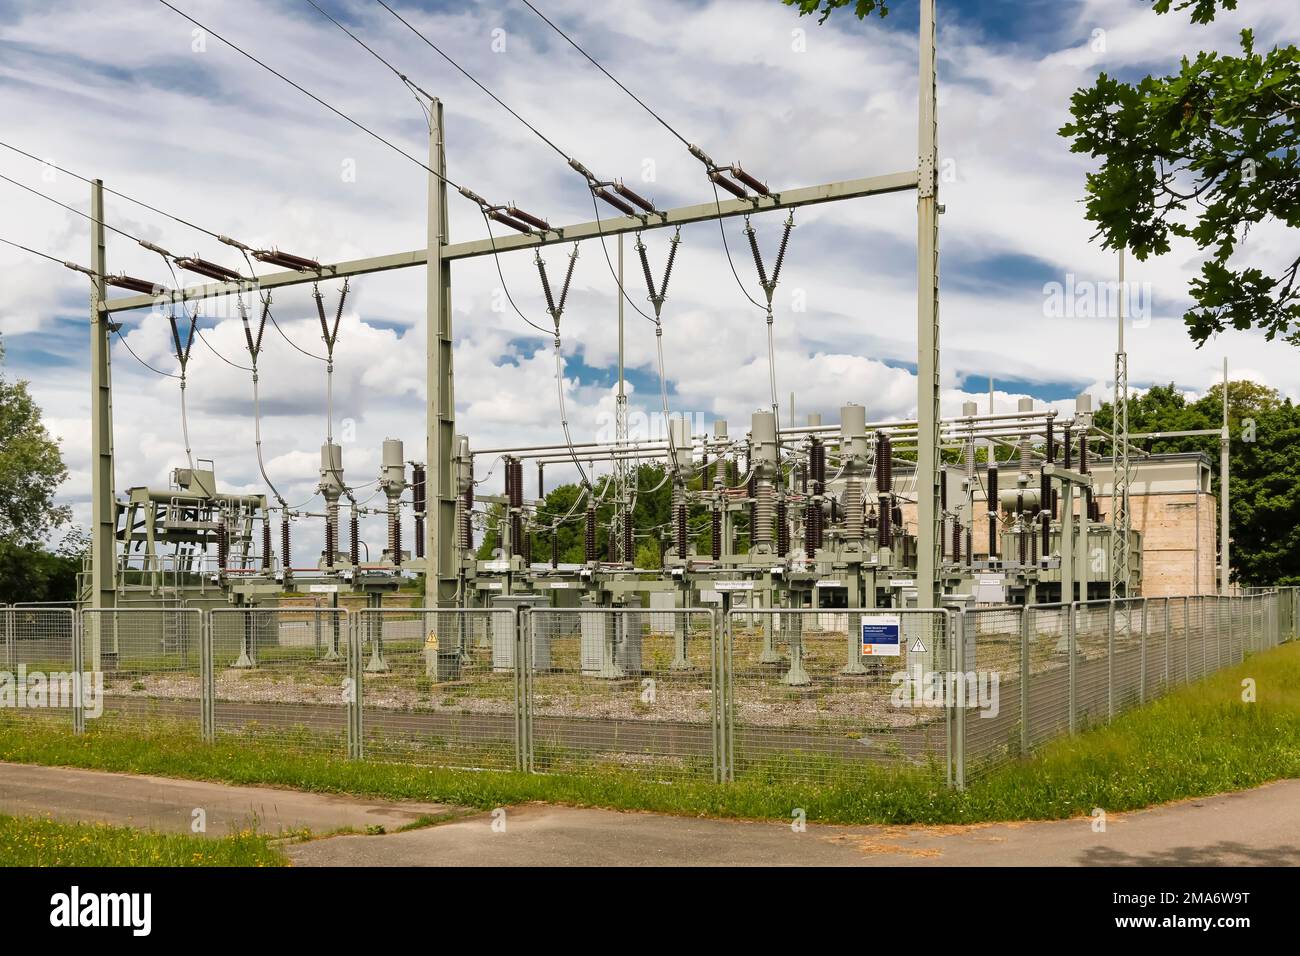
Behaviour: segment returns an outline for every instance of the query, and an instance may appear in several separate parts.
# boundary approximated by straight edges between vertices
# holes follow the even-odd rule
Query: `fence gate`
[[[212,728],[215,734],[265,738],[303,752],[348,754],[351,702],[356,697],[348,660],[352,651],[348,612],[342,609],[303,607],[214,609],[210,614]]]
[[[823,782],[852,781],[882,764],[930,766],[947,776],[950,771],[950,710],[933,693],[933,679],[953,670],[948,611],[934,610],[827,611],[812,609],[749,609],[729,612],[724,624],[726,759],[729,779],[799,779]],[[868,638],[870,654],[862,653]]]
[[[637,772],[655,779],[716,779],[720,776],[719,693],[716,619],[713,610],[617,608],[570,609],[534,608],[525,613],[525,720],[528,730],[527,768],[542,772],[589,772],[608,767]]]
[[[522,671],[517,665],[517,619],[514,610],[506,609],[366,609],[354,615],[353,621],[359,653],[357,681],[360,727],[361,754],[374,759],[479,769],[522,769],[521,694]]]
[[[100,732],[120,728],[131,733],[143,730],[164,732],[173,728],[190,733],[200,733],[204,724],[204,661],[203,618],[200,610],[188,608],[119,608],[115,609],[87,609],[81,613],[82,660],[85,671],[102,673],[102,706],[97,714],[88,710],[86,715]]]

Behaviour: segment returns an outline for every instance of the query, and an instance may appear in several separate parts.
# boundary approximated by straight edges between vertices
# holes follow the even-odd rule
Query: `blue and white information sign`
[[[863,614],[862,619],[862,656],[901,656],[901,616],[896,614]]]

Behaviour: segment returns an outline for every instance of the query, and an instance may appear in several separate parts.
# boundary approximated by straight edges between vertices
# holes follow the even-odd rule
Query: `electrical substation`
[[[1090,394],[1050,406],[1021,398],[1013,411],[968,401],[954,414],[940,414],[939,165],[934,0],[920,0],[916,167],[812,186],[781,188],[740,162],[720,163],[664,120],[528,2],[531,9],[680,141],[710,200],[666,209],[619,179],[600,177],[526,121],[381,0],[381,5],[560,155],[588,192],[595,219],[561,226],[515,204],[497,204],[447,176],[444,105],[321,9],[415,93],[428,121],[428,158],[413,157],[277,72],[277,76],[427,172],[427,242],[422,248],[333,263],[205,230],[237,265],[174,253],[105,222],[105,193],[144,205],[91,179],[90,265],[62,262],[91,280],[92,544],[75,611],[6,617],[38,634],[25,651],[110,673],[110,709],[121,716],[197,720],[203,734],[276,732],[326,748],[483,768],[582,768],[606,758],[622,767],[727,781],[751,767],[824,778],[870,762],[903,759],[940,766],[960,786],[968,757],[990,764],[1231,662],[1291,631],[1297,610],[1276,596],[1229,596],[1227,393],[1222,429],[1159,435],[1130,432],[1122,253],[1115,367],[1095,374],[1114,383],[1112,424],[1100,428]],[[903,193],[916,194],[916,414],[884,419],[848,380],[836,411],[795,417],[774,346],[789,249],[798,242],[799,209]],[[553,431],[525,446],[482,443],[456,419],[451,299],[456,264],[474,259],[510,257],[529,256],[546,310],[539,324],[509,303],[554,349]],[[338,333],[350,292],[370,277],[400,269],[425,270],[426,434],[383,439],[377,474],[358,474],[335,431],[334,368],[347,357]],[[768,382],[745,421],[683,415],[669,401],[673,356],[690,347],[674,333],[674,268],[685,255],[683,229],[699,223],[721,229],[730,270],[766,325]],[[311,502],[291,503],[269,476],[262,439],[265,334],[277,326],[274,295],[309,286],[323,349],[325,420]],[[120,486],[113,446],[111,340],[142,309],[164,317],[169,327],[184,448],[166,487]],[[221,468],[192,449],[186,395],[202,303],[224,300],[241,325],[255,461],[265,490],[252,494],[223,491]],[[617,298],[617,388],[612,439],[575,429],[565,405],[566,318],[576,263],[584,254],[605,268]],[[978,671],[1019,686],[992,720],[966,722],[963,703],[913,709],[892,699],[890,674]],[[630,435],[624,311],[652,323],[661,435]],[[133,240],[167,264],[170,284],[113,271],[106,255],[107,230]],[[1213,494],[1214,464],[1203,454],[1150,454],[1146,439],[1218,437],[1218,501]],[[473,204],[487,238],[449,236],[450,196]],[[670,498],[666,523],[637,528],[637,504],[656,494]],[[576,492],[561,509],[547,503],[547,479],[577,472]],[[275,71],[164,0],[166,6],[265,69]],[[742,226],[744,241],[725,246],[727,222]],[[577,531],[581,561],[560,549]],[[755,225],[765,220],[776,242],[761,242]],[[657,257],[644,239],[667,238]],[[381,540],[361,534],[382,520]],[[209,281],[185,286],[183,272]]]
[[[430,98],[428,248],[334,265],[218,237],[243,257],[248,273],[142,242],[175,267],[215,280],[209,285],[175,289],[111,272],[104,258],[103,187],[92,186],[92,337],[94,416],[94,545],[84,605],[255,606],[297,592],[358,593],[374,606],[412,574],[425,576],[425,606],[692,607],[721,602],[768,608],[927,608],[955,604],[1028,604],[1214,590],[1215,563],[1207,462],[1200,455],[1152,457],[1135,446],[1126,426],[1127,385],[1121,321],[1116,363],[1116,429],[1098,430],[1087,394],[1067,416],[1022,399],[1016,412],[981,411],[971,402],[955,417],[939,416],[938,196],[933,22],[927,11],[921,24],[918,168],[788,191],[768,186],[738,164],[721,165],[690,143],[715,195],[715,202],[663,211],[619,180],[604,181],[566,154],[593,196],[619,216],[558,227],[515,206],[495,206],[464,186],[458,192],[516,235],[453,244],[448,234],[442,103]],[[378,482],[387,534],[381,543],[360,540],[359,517],[375,511],[358,503],[341,446],[328,433],[320,448],[319,509],[293,508],[266,479],[269,495],[225,495],[211,462],[178,462],[169,487],[115,491],[108,342],[117,317],[144,308],[168,310],[185,408],[185,371],[202,300],[235,297],[251,364],[257,462],[264,478],[257,387],[261,345],[276,288],[312,284],[331,376],[340,319],[353,278],[408,266],[428,271],[428,427],[422,455],[411,455],[401,439],[384,441]],[[799,207],[903,191],[916,191],[918,220],[918,417],[909,421],[874,420],[860,397],[847,392],[836,422],[784,419],[776,390],[781,371],[770,358],[771,389],[747,422],[716,421],[708,434],[697,433],[668,406],[663,355],[673,353],[671,325],[663,320],[682,225],[741,217],[766,307],[770,356],[775,294]],[[552,323],[558,383],[563,380],[562,322],[574,266],[583,244],[618,242],[619,388],[614,442],[572,437],[559,387],[556,415],[564,440],[525,447],[482,447],[456,430],[450,321],[453,267],[462,258],[532,253]],[[624,302],[639,281],[624,283],[624,236],[629,233],[653,312],[667,435],[657,441],[629,440],[622,351]],[[635,529],[636,477],[642,464],[658,465],[672,490],[670,527]],[[1161,551],[1150,553],[1134,514],[1134,488],[1147,495],[1178,495],[1188,519],[1163,526]],[[545,467],[575,465],[581,494],[568,515],[544,514]],[[582,564],[561,564],[553,542],[565,522],[581,524],[586,550]],[[776,256],[766,262],[750,218],[786,212]],[[294,550],[295,530],[309,521],[324,527],[325,550],[308,555]],[[665,543],[661,568],[636,567],[637,539],[652,533]],[[662,273],[651,263],[642,234],[674,229]],[[553,283],[540,252],[545,246],[571,247],[562,283]],[[490,561],[475,558],[487,519],[492,518],[500,547]],[[504,495],[483,494],[477,477],[499,466],[505,476]],[[524,464],[537,465],[537,497],[527,495]],[[325,302],[330,285],[340,285],[336,309]],[[254,261],[284,270],[258,277]],[[135,297],[108,298],[112,287],[135,291]]]

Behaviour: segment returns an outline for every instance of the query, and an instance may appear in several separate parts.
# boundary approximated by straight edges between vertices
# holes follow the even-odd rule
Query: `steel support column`
[[[428,244],[426,274],[427,342],[426,391],[426,442],[428,495],[425,550],[426,556],[425,607],[454,605],[457,582],[454,542],[456,529],[455,482],[453,459],[455,444],[455,423],[450,270],[443,256],[448,236],[447,197],[446,182],[432,175],[428,176]],[[430,108],[430,167],[440,175],[446,174],[442,102],[435,99]]]
[[[90,300],[92,523],[90,607],[94,609],[109,609],[116,606],[115,573],[114,455],[113,448],[111,366],[111,315],[106,309],[106,250],[102,180],[95,180],[91,186],[91,291]],[[89,669],[100,670],[99,621],[95,620],[86,645]]]
[[[919,607],[939,607],[941,598],[939,577],[941,536],[939,499],[940,425],[940,372],[938,294],[938,209],[935,14],[935,0],[920,0],[919,53],[918,178],[917,222],[918,334],[918,431],[917,458],[918,528],[929,529],[929,547],[918,547],[917,585]]]

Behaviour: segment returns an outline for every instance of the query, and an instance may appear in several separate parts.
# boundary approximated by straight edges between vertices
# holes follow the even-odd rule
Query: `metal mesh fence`
[[[733,612],[726,619],[727,698],[729,771],[734,779],[800,779],[828,782],[850,780],[882,764],[921,764],[946,775],[949,766],[950,712],[944,696],[953,657],[946,611],[889,610],[826,615],[817,611],[777,610]],[[866,641],[871,653],[862,653]]]
[[[217,609],[210,612],[212,660],[212,717],[215,733],[268,739],[302,752],[348,753],[349,703],[356,693],[349,672],[350,632],[348,612],[341,609],[287,608],[252,608],[248,609]]]
[[[1113,716],[1139,705],[1142,701],[1143,691],[1145,643],[1147,627],[1146,603],[1145,599],[1124,599],[1110,602],[1109,619],[1109,657],[1110,665],[1108,714]]]
[[[77,622],[74,611],[60,608],[27,606],[0,609],[0,630],[3,640],[0,656],[5,677],[0,692],[0,720],[27,723],[51,723],[73,729],[75,704],[82,691],[79,672],[83,671],[76,642]]]
[[[1189,648],[1191,636],[1191,625],[1192,607],[1190,597],[1175,597],[1168,599],[1167,618],[1169,626],[1168,651],[1169,664],[1168,673],[1168,686],[1172,688],[1187,683],[1189,670]]]
[[[1073,646],[1070,607],[1061,605],[1042,605],[1025,608],[1027,678],[1024,707],[1025,739],[1029,748],[1068,732],[1071,727],[1070,701],[1071,697],[1071,651]]]
[[[72,730],[161,728],[272,742],[296,751],[455,767],[577,773],[629,772],[655,780],[732,779],[852,784],[882,765],[924,766],[961,784],[1051,739],[1086,728],[1293,637],[1296,591],[967,610],[734,610],[723,619],[707,609],[368,610],[354,614],[327,608],[232,609],[126,608],[99,611],[17,606],[0,609],[0,720],[21,727],[40,720]]]
[[[1171,599],[1167,598],[1149,598],[1145,603],[1144,636],[1141,649],[1142,665],[1140,698],[1143,703],[1164,692],[1169,687],[1171,624]]]
[[[1020,607],[992,607],[967,611],[963,616],[965,655],[957,678],[963,690],[962,700],[954,702],[954,706],[964,706],[964,762],[968,773],[990,769],[1019,756],[1025,743],[1021,725],[1028,640],[1022,629],[1024,621]]]
[[[517,649],[516,615],[512,610],[410,609],[365,609],[353,617],[360,654],[359,695],[364,756],[381,760],[482,769],[514,769],[520,766],[521,681],[515,660]]]
[[[656,779],[715,779],[719,767],[717,641],[714,612],[710,610],[574,609],[532,609],[526,613],[526,716],[530,745],[526,763],[538,772],[593,772],[606,769],[629,771]]]
[[[1080,731],[1105,722],[1110,716],[1111,699],[1110,695],[1111,663],[1109,652],[1111,641],[1111,602],[1092,602],[1076,604],[1074,627],[1074,653],[1072,657],[1075,711],[1074,730]]]
[[[101,733],[121,726],[128,730],[182,730],[196,735],[202,731],[203,617],[199,609],[171,608],[147,609],[119,609],[87,610],[80,615],[84,666],[88,672],[101,672],[103,697],[99,715],[88,713]]]

